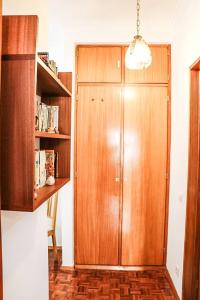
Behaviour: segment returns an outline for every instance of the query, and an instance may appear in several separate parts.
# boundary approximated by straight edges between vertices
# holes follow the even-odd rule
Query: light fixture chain
[[[137,0],[137,35],[139,35],[140,29],[140,0]]]

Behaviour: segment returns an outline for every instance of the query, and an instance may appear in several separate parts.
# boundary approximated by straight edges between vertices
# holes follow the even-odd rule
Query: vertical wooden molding
[[[186,222],[185,239],[184,271],[183,272],[183,291],[182,300],[198,300],[198,288],[199,270],[200,248],[200,236],[199,232],[200,224],[200,199],[199,195],[200,183],[200,85],[199,80],[200,60],[191,68],[190,97],[190,127],[189,150],[189,158],[188,181],[187,210]]]

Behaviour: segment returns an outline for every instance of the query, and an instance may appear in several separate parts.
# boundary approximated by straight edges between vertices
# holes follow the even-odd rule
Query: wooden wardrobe
[[[90,266],[160,266],[165,265],[166,254],[168,207],[169,165],[170,131],[170,45],[151,45],[153,59],[153,63],[147,70],[139,71],[131,71],[125,68],[125,58],[126,46],[118,45],[79,45],[76,50],[76,64],[77,68],[76,89],[76,131],[75,154],[75,267]]]

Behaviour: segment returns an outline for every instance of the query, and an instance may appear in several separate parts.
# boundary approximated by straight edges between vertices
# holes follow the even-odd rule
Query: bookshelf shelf
[[[68,135],[62,134],[51,133],[38,131],[35,131],[35,137],[40,138],[44,138],[59,139],[69,140],[72,138]]]
[[[66,183],[70,181],[70,179],[68,178],[57,178],[55,184],[51,186],[45,186],[37,190],[38,197],[34,200],[34,210],[42,204],[42,203],[48,199],[56,192],[66,184]]]
[[[1,144],[3,145],[1,153],[1,182],[1,197],[2,209],[6,210],[32,212],[68,182],[70,177],[71,113],[71,104],[72,72],[62,72],[58,73],[58,77],[53,73],[37,55],[37,46],[38,16],[31,16],[3,16],[2,71],[1,104]],[[55,184],[51,186],[45,186],[37,190],[37,196],[35,199],[35,192],[38,173],[35,173],[36,150],[45,150],[56,154],[57,159],[55,168],[57,176]],[[58,128],[61,134],[35,131],[35,117],[37,110],[37,100],[38,96],[44,104],[52,106],[59,106],[59,111]],[[42,168],[38,167],[40,172],[46,165],[45,160]]]
[[[54,96],[67,97],[71,97],[71,93],[64,85],[61,81],[45,64],[38,56],[37,59],[37,93],[42,96],[50,96],[50,97]]]

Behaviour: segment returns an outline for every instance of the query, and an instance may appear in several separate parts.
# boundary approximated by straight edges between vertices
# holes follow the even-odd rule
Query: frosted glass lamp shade
[[[128,49],[126,53],[125,62],[127,68],[129,69],[136,70],[140,70],[148,68],[151,64],[152,62],[152,58],[151,51],[149,47],[145,41],[143,40],[141,36],[137,35],[138,36],[135,36],[133,41],[130,44]]]

